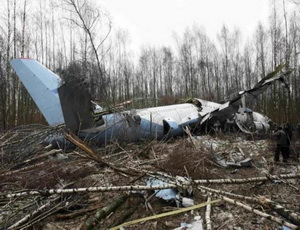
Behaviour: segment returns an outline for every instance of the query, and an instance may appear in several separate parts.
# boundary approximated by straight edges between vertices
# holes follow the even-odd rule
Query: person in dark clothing
[[[281,128],[283,127],[278,127],[278,131],[274,133],[274,137],[275,135],[277,138],[277,144],[274,156],[274,160],[275,162],[279,162],[279,159],[280,153],[282,154],[283,162],[287,162],[288,157],[289,153],[289,147],[290,143],[289,141],[288,134]]]
[[[292,133],[293,135],[292,130],[292,128],[290,124],[289,123],[285,123],[284,125],[284,129],[283,127],[285,133],[287,134],[288,142],[288,151],[287,158],[291,157],[290,156],[290,146],[292,138]]]

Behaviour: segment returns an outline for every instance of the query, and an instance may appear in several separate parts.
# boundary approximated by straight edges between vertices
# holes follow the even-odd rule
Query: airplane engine
[[[268,132],[270,129],[270,123],[269,125],[270,119],[268,117],[256,112],[253,112],[253,119],[256,126],[256,130],[259,132]]]
[[[270,125],[264,122],[258,121],[259,122],[255,121],[254,122],[256,129],[256,131],[259,133],[263,133],[267,132],[270,128]]]
[[[246,133],[254,133],[252,132],[261,133],[266,133],[270,128],[269,122],[269,118],[259,113],[251,111],[252,110],[247,110],[246,112],[242,113],[236,113],[235,120],[236,123],[240,130]]]
[[[237,122],[242,123],[246,123],[246,122],[251,120],[247,114],[245,113],[237,113],[235,119]]]

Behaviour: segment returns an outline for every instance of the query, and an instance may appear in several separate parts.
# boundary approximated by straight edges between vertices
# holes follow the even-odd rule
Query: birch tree
[[[108,16],[102,12],[96,7],[93,6],[94,2],[87,0],[64,0],[62,1],[67,7],[67,11],[71,12],[75,16],[68,19],[71,21],[86,33],[90,43],[96,62],[98,72],[99,76],[99,83],[98,87],[102,89],[99,92],[99,93],[103,99],[107,101],[108,97],[108,91],[107,87],[108,81],[107,76],[105,76],[105,67],[102,61],[104,57],[105,53],[103,51],[103,45],[110,33],[112,25],[110,20]],[[98,37],[99,30],[104,33],[104,37]],[[106,19],[106,25],[102,20]]]

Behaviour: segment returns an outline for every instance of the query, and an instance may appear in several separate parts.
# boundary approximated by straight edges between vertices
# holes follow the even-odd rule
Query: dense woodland
[[[286,63],[284,71],[291,69],[295,70],[286,79],[290,86],[290,90],[283,89],[280,84],[276,84],[248,106],[253,109],[264,113],[276,122],[284,122],[299,123],[300,100],[300,59],[298,55],[300,50],[300,1],[274,0],[269,1],[270,12],[268,25],[258,24],[255,33],[246,39],[237,28],[228,28],[225,24],[214,38],[208,37],[202,23],[191,25],[181,34],[174,35],[174,45],[162,47],[155,47],[145,44],[137,54],[132,52],[130,34],[125,28],[117,28],[108,11],[92,0],[0,0],[0,130],[28,123],[45,122],[28,94],[16,76],[9,63],[12,58],[23,57],[36,59],[63,78],[81,79],[88,83],[92,97],[104,107],[128,100],[134,100],[133,106],[151,106],[177,102],[192,97],[202,98],[218,102],[224,100],[243,89],[248,89],[279,64]]]

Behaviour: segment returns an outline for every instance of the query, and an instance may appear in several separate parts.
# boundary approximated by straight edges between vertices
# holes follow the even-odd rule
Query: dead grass
[[[22,188],[23,189],[47,189],[56,188],[57,185],[72,183],[78,181],[95,172],[96,172],[95,168],[83,166],[81,167],[78,165],[74,167],[70,162],[62,162],[52,159],[54,160],[45,160],[45,164],[36,166],[36,167],[30,170],[12,174],[8,176],[0,176],[0,191],[13,190]]]
[[[228,178],[243,178],[261,176],[267,173],[277,174],[295,172],[299,171],[298,163],[290,165],[272,165],[274,142],[266,140],[248,139],[238,136],[221,136],[204,136],[191,142],[189,138],[184,137],[165,141],[146,141],[138,143],[120,145],[116,143],[104,148],[93,148],[97,154],[115,167],[136,172],[136,176],[118,172],[108,167],[101,166],[96,162],[86,157],[85,153],[80,150],[66,154],[68,159],[63,160],[44,158],[32,163],[42,163],[44,164],[22,171],[15,171],[29,165],[24,165],[19,161],[15,162],[18,167],[13,168],[11,164],[2,165],[2,173],[0,177],[0,190],[1,194],[27,189],[42,189],[59,188],[70,183],[72,188],[98,186],[127,185],[144,184],[144,171],[165,172],[170,175],[188,177],[194,180],[199,179]],[[94,215],[97,210],[106,206],[125,192],[108,192],[106,193],[90,193],[61,196],[61,200],[67,199],[71,205],[56,210],[50,215],[33,225],[32,229],[84,229],[84,223],[89,216]],[[275,182],[256,183],[236,185],[207,185],[211,188],[228,192],[255,197],[260,196],[265,196],[283,205],[299,214],[299,180],[291,180],[287,183]],[[152,190],[141,193],[132,193],[124,204],[100,222],[100,229],[106,229],[124,221],[132,220],[176,209],[175,204],[166,202],[154,196]],[[213,229],[277,229],[281,226],[235,206],[222,202],[212,207]],[[196,211],[146,222],[129,227],[125,229],[173,229],[180,226],[180,223],[192,221],[194,216],[200,214],[204,220],[204,208]],[[247,156],[252,157],[254,166],[247,168],[222,168],[216,165],[212,158],[212,153],[222,151],[226,154],[240,149]],[[9,205],[9,211],[25,206],[26,202],[33,202],[29,196],[28,200],[19,198],[9,204],[7,200],[0,200],[0,210]],[[193,198],[196,205],[207,201],[207,196],[199,190],[195,190]],[[14,216],[14,220],[20,220],[26,213],[19,212]],[[253,207],[277,215],[257,204]],[[39,154],[38,152],[33,155],[28,154],[26,160]],[[135,208],[131,215],[127,216],[128,210]],[[300,149],[300,143],[295,143],[295,148]],[[42,196],[38,199],[48,199]],[[40,149],[41,153],[45,151]],[[9,213],[6,209],[5,213]]]
[[[217,176],[214,169],[217,166],[213,162],[209,151],[203,147],[196,148],[190,143],[185,140],[178,140],[178,142],[170,151],[166,159],[162,161],[158,162],[158,167],[162,169],[166,172],[171,174],[173,176],[179,175],[180,176],[189,177],[194,179],[211,178],[216,178]]]

